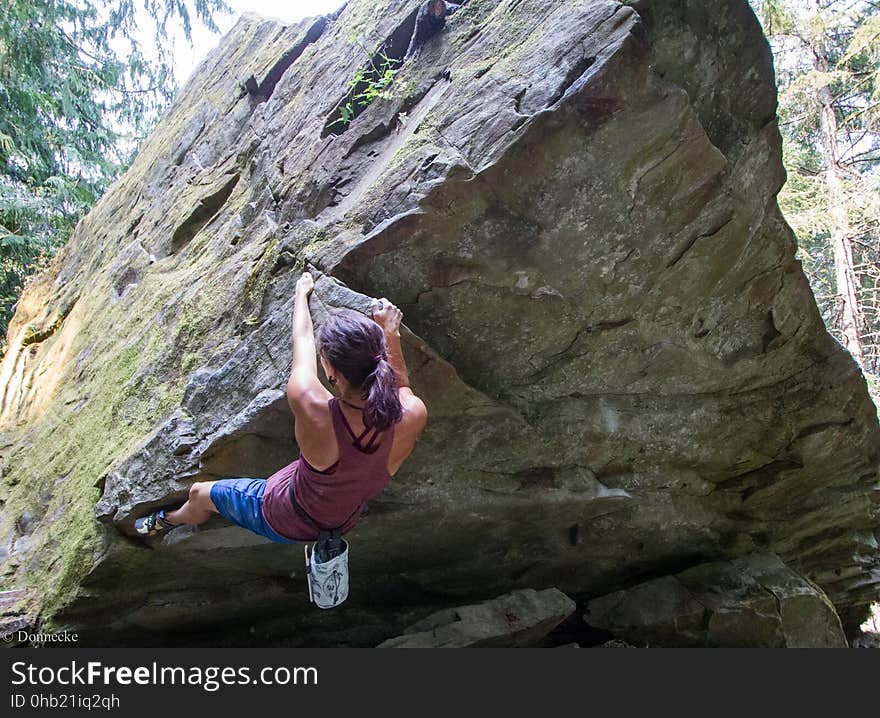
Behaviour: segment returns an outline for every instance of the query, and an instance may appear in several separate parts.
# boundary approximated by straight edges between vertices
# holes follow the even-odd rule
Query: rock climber
[[[298,458],[268,478],[231,478],[192,484],[186,504],[174,511],[159,511],[135,521],[135,530],[141,537],[157,536],[183,524],[199,525],[217,513],[234,523],[280,544],[316,540],[320,527],[338,528],[344,534],[360,520],[363,506],[384,488],[411,452],[428,419],[425,405],[411,390],[401,347],[400,330],[402,312],[385,298],[372,300],[372,319],[348,308],[332,314],[320,328],[317,349],[307,300],[315,285],[311,273],[304,272],[296,283],[292,328],[293,363],[285,394],[294,416]],[[330,385],[339,396],[328,391],[318,378],[317,356]]]

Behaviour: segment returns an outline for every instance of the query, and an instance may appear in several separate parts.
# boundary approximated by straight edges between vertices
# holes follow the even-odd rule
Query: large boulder
[[[860,368],[824,328],[775,197],[784,181],[771,52],[746,0],[657,0],[626,4],[603,0],[470,0],[410,58],[404,60],[419,4],[416,0],[353,0],[338,14],[287,26],[246,15],[199,68],[125,174],[82,222],[49,270],[31,282],[18,304],[1,370],[3,586],[31,591],[43,626],[76,626],[83,642],[375,644],[428,613],[521,588],[555,586],[580,601],[703,564],[769,551],[825,591],[850,634],[862,622],[880,580],[876,539],[880,429]],[[415,389],[427,402],[430,424],[414,453],[352,536],[352,596],[340,610],[316,613],[307,604],[300,547],[272,545],[218,519],[152,547],[129,537],[135,517],[182,500],[192,481],[231,476],[267,476],[297,456],[284,388],[290,364],[290,317],[294,280],[306,263],[321,276],[312,303],[317,318],[338,305],[364,309],[370,296],[388,296],[405,312],[405,347]],[[396,70],[390,90],[344,123],[355,74],[380,62],[380,48]]]

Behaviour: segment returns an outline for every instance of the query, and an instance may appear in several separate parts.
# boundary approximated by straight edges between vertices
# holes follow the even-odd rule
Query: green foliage
[[[783,149],[788,178],[784,189],[778,197],[780,208],[798,239],[798,256],[816,297],[819,309],[827,326],[834,326],[834,259],[829,241],[830,235],[825,195],[826,191],[825,184],[817,169],[818,160],[813,154],[784,136]]]
[[[354,76],[349,82],[351,89],[348,99],[339,109],[339,118],[331,126],[338,125],[347,126],[364,109],[378,98],[391,99],[393,95],[392,84],[401,62],[380,51],[377,55],[378,60],[370,55],[361,43],[361,48],[368,59],[368,65],[358,69]]]
[[[171,70],[169,26],[179,25],[190,39],[191,12],[210,29],[216,31],[213,14],[229,10],[223,0],[146,0],[136,8],[134,0],[4,0],[0,6],[0,242],[0,340],[3,344],[13,305],[27,276],[47,261],[68,238],[78,219],[90,208],[125,166],[177,89]],[[148,53],[142,45],[138,28],[152,23],[154,39]]]
[[[867,371],[880,372],[880,143],[880,4],[863,0],[823,0],[819,3],[803,0],[751,0],[771,43],[779,91],[779,122],[784,141],[783,154],[788,180],[779,197],[780,208],[797,235],[800,259],[808,276],[827,327],[839,338],[840,303],[837,295],[835,261],[830,241],[833,203],[826,176],[832,168],[842,180],[848,242],[852,247],[855,272],[859,282],[859,302],[867,322],[861,331]],[[822,142],[821,94],[830,95],[837,130],[834,151],[836,168],[829,167],[829,152]]]
[[[765,0],[762,2],[759,0],[753,3],[755,6],[767,35],[772,36],[787,34],[791,33],[795,27],[795,16],[787,5],[786,0]]]

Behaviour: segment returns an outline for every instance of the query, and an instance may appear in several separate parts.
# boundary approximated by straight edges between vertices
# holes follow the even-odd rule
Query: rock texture
[[[537,644],[558,625],[575,611],[576,603],[557,589],[551,588],[539,592],[532,589],[521,590],[478,604],[446,609],[431,615],[407,628],[402,636],[386,640],[378,648],[451,648],[484,647],[529,647]]]
[[[777,648],[848,647],[836,610],[822,590],[792,571],[774,555],[753,555],[746,558],[698,565],[675,575],[658,578],[628,589],[590,600],[584,619],[590,626],[608,631],[626,640],[636,640],[648,645],[701,647],[754,646]]]
[[[709,563],[769,552],[822,589],[852,634],[878,592],[878,423],[860,368],[825,330],[774,196],[784,183],[771,53],[746,0],[471,0],[396,73],[391,91],[344,124],[338,121],[357,69],[370,66],[363,47],[402,58],[415,23],[416,0],[353,0],[338,14],[288,26],[245,16],[198,70],[127,172],[83,221],[50,270],[31,283],[17,307],[1,372],[3,586],[31,590],[43,626],[77,626],[83,643],[259,643],[375,645],[431,612],[522,588],[555,586],[581,601]],[[283,389],[290,363],[289,323],[294,280],[306,262],[321,273],[312,309],[365,305],[368,296],[387,296],[404,309],[412,382],[429,407],[430,425],[412,457],[352,536],[352,596],[339,612],[310,611],[301,575],[301,549],[269,544],[219,520],[150,548],[127,536],[137,515],[182,500],[192,480],[268,475],[297,455]]]
[[[27,642],[29,630],[34,625],[34,616],[26,614],[27,608],[32,603],[24,590],[10,590],[8,591],[0,591],[0,634],[3,647],[13,647]]]

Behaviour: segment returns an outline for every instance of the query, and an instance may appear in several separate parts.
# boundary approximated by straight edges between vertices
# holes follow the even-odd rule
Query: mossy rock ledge
[[[333,123],[366,56],[360,46],[399,53],[418,1],[352,0],[338,13],[289,25],[245,15],[199,67],[124,175],[84,219],[50,268],[30,283],[18,304],[0,371],[1,590],[25,591],[25,611],[43,630],[76,629],[82,644],[376,645],[436,612],[518,590],[556,587],[578,603],[578,617],[625,606],[665,585],[687,585],[688,596],[713,596],[713,581],[726,581],[720,612],[753,611],[761,582],[748,571],[708,567],[771,565],[784,585],[815,597],[808,611],[783,608],[785,629],[737,634],[735,621],[712,633],[737,644],[822,643],[825,636],[853,637],[878,593],[878,420],[861,370],[825,329],[775,197],[784,183],[772,54],[746,0],[470,0],[417,55],[400,63],[389,96],[377,99],[346,125]],[[296,457],[292,418],[283,395],[291,358],[290,320],[295,279],[306,264],[320,276],[312,304],[318,319],[334,306],[365,308],[368,296],[388,296],[405,312],[405,347],[415,389],[426,400],[431,420],[413,455],[352,534],[352,593],[345,605],[328,613],[309,606],[299,546],[272,545],[219,519],[148,546],[129,536],[134,518],[182,499],[193,480],[269,475]],[[658,642],[658,628],[618,617],[602,619],[603,629],[636,645]]]

